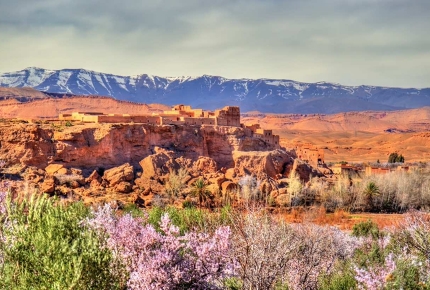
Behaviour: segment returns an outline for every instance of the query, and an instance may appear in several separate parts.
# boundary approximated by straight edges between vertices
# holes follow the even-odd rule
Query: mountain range
[[[23,70],[0,74],[0,87],[17,88],[30,87],[43,92],[72,95],[88,95],[111,96],[119,100],[124,100],[142,103],[159,103],[170,105],[181,103],[212,110],[227,105],[239,105],[243,112],[252,111],[279,113],[297,113],[306,114],[315,113],[326,114],[353,111],[384,110],[386,111],[430,106],[430,88],[417,89],[413,88],[398,88],[371,86],[347,86],[327,82],[307,83],[290,80],[270,79],[229,79],[217,76],[204,75],[199,77],[162,77],[145,74],[130,76],[121,76],[81,69],[48,70],[41,68],[30,67]]]

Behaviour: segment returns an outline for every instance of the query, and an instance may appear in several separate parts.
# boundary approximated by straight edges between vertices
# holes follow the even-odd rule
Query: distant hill
[[[48,93],[47,94],[28,88],[15,88],[11,89],[7,88],[0,88],[0,118],[18,118],[31,119],[57,118],[60,113],[69,113],[78,111],[91,112],[114,113],[141,114],[150,114],[153,112],[159,112],[169,109],[169,106],[158,104],[144,104],[118,100],[111,97],[89,96],[78,96]]]
[[[264,128],[272,128],[279,133],[286,131],[298,131],[302,132],[306,131],[315,132],[358,132],[356,131],[379,133],[402,133],[423,132],[430,131],[430,106],[421,108],[395,111],[374,111],[348,112],[332,114],[268,114],[256,112],[242,114],[242,122],[246,124],[251,124],[258,123]]]
[[[325,114],[351,111],[382,110],[394,110],[430,106],[430,88],[419,89],[409,88],[396,88],[369,86],[345,86],[337,84],[323,82],[315,83],[306,83],[289,80],[259,79],[227,79],[222,77],[205,75],[200,77],[161,77],[144,74],[133,76],[120,76],[80,69],[49,70],[31,67],[20,71],[0,74],[0,87],[15,88],[30,87],[40,91],[60,94],[79,95],[98,95],[111,96],[117,99],[143,103],[159,103],[170,105],[181,103],[212,110],[227,105],[237,105],[241,107],[242,112],[257,110],[261,112],[284,113],[321,113]]]

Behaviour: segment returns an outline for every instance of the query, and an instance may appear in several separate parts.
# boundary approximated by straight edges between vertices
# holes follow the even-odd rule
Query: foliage
[[[271,289],[278,281],[285,281],[285,276],[289,266],[289,263],[295,254],[296,242],[292,228],[283,223],[277,223],[264,213],[252,212],[244,216],[236,216],[233,221],[233,256],[236,258],[239,265],[238,275],[243,284],[243,289]]]
[[[383,289],[388,283],[392,281],[393,277],[393,272],[395,271],[396,267],[393,255],[391,254],[386,257],[384,264],[376,266],[370,267],[366,269],[356,267],[355,269],[357,282],[366,289]]]
[[[238,183],[240,186],[240,190],[239,195],[242,200],[246,203],[253,202],[261,200],[261,192],[259,188],[260,187],[260,183],[255,177],[248,175],[246,175],[240,179]]]
[[[207,204],[208,200],[210,199],[211,193],[207,188],[207,185],[203,178],[198,178],[200,179],[196,180],[191,189],[191,193],[192,195],[197,197],[199,201],[199,206],[202,206],[203,204]]]
[[[296,225],[292,226],[284,223],[275,221],[268,215],[263,212],[250,212],[245,216],[236,216],[233,221],[233,253],[239,265],[238,275],[243,284],[244,289],[276,289],[275,285],[288,285],[289,289],[316,289],[318,285],[318,279],[322,273],[331,273],[337,260],[346,260],[351,255],[358,244],[356,239],[334,228],[322,227],[311,224]]]
[[[350,263],[340,263],[334,272],[328,275],[324,275],[320,280],[319,289],[324,290],[346,290],[357,289],[357,282],[355,278],[355,272],[351,268]]]
[[[378,239],[380,236],[380,232],[377,224],[371,221],[372,220],[366,220],[368,221],[360,222],[358,223],[353,226],[352,231],[352,235],[358,237],[371,237],[374,239]]]
[[[124,213],[127,213],[134,217],[143,217],[144,215],[144,211],[137,206],[136,204],[132,203],[127,203],[129,204],[125,204],[122,209]]]
[[[75,203],[69,206],[63,206],[56,201],[43,196],[33,197],[15,203],[7,202],[7,218],[0,229],[3,235],[0,245],[0,250],[3,254],[4,261],[0,271],[0,289],[121,289],[120,281],[112,270],[113,260],[111,252],[103,246],[103,241],[93,231],[85,230],[80,222],[88,213],[87,209],[80,203]]]
[[[202,230],[206,228],[210,222],[211,216],[206,214],[203,210],[195,208],[195,207],[180,209],[173,207],[168,207],[164,208],[158,207],[154,207],[148,211],[148,217],[147,222],[153,226],[157,231],[160,231],[160,224],[162,217],[166,214],[168,215],[173,225],[177,226],[181,233],[196,229]]]
[[[366,186],[363,193],[365,200],[365,205],[367,210],[372,210],[373,208],[373,203],[374,197],[378,195],[379,193],[379,189],[375,182],[373,181],[369,181],[366,185]]]
[[[395,152],[390,154],[388,159],[388,163],[404,163],[405,161],[405,157],[404,159],[403,155],[399,154]]]
[[[177,172],[173,170],[170,171],[167,182],[166,181],[165,188],[166,192],[172,199],[178,197],[179,195],[185,187],[184,179],[188,174],[187,170],[184,168],[180,168]]]

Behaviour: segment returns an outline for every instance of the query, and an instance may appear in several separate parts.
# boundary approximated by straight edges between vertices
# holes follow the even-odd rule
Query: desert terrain
[[[264,128],[273,129],[274,133],[281,136],[281,146],[288,148],[293,148],[298,145],[310,143],[325,150],[325,163],[342,161],[355,162],[375,162],[379,159],[382,163],[386,161],[390,153],[397,152],[403,154],[408,162],[428,161],[430,157],[430,137],[430,107],[398,111],[376,112],[372,111],[343,113],[327,115],[323,114],[265,114],[257,112],[242,113],[242,122],[248,125],[258,123]],[[142,104],[116,100],[109,97],[93,97],[79,96],[71,97],[61,96],[53,97],[30,88],[0,88],[0,118],[45,119],[56,118],[61,113],[70,113],[76,111],[112,113],[145,114],[167,110],[167,106],[159,104]]]
[[[332,162],[346,161],[351,162],[376,162],[379,158],[380,162],[386,162],[390,153],[397,152],[403,154],[408,162],[428,161],[430,157],[430,136],[428,132],[430,128],[430,107],[426,108],[386,112],[353,112],[329,115],[323,115],[313,114],[309,115],[297,114],[263,114],[256,112],[244,113],[242,120],[245,124],[259,123],[263,128],[272,128],[281,138],[281,145],[287,148],[292,148],[300,144],[305,144],[309,143],[325,150],[325,162]]]
[[[52,97],[36,90],[29,88],[20,89],[14,88],[0,88],[0,118],[38,119],[50,119],[57,118],[60,113],[83,112],[95,112],[127,114],[149,114],[153,112],[159,112],[170,107],[159,104],[142,104],[125,101],[119,101],[109,97],[80,96],[66,97]]]

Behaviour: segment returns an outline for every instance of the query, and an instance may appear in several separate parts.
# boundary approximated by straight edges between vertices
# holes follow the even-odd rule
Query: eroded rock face
[[[157,203],[158,198],[165,198],[166,186],[170,174],[184,168],[187,172],[182,176],[184,184],[191,186],[202,177],[213,193],[227,197],[239,190],[239,179],[246,175],[252,175],[261,181],[262,190],[267,193],[274,192],[272,199],[279,204],[287,202],[285,194],[268,182],[264,183],[268,178],[279,179],[278,187],[287,187],[288,179],[283,180],[292,170],[296,171],[303,180],[309,178],[309,174],[318,174],[309,165],[295,160],[294,152],[275,150],[261,140],[247,137],[242,128],[230,127],[157,126],[138,124],[90,124],[65,127],[59,130],[52,126],[16,124],[9,126],[0,126],[0,160],[7,160],[8,165],[19,165],[26,169],[26,180],[37,183],[40,191],[52,194],[79,195],[85,202],[111,194],[118,194],[145,206]],[[181,199],[189,197],[189,189],[184,189]]]
[[[272,146],[257,139],[246,136],[244,129],[237,127],[211,126],[183,126],[173,125],[157,126],[145,124],[90,124],[76,125],[69,127],[59,124],[0,124],[0,159],[8,161],[8,165],[20,164],[42,168],[52,163],[62,164],[67,168],[93,169],[97,167],[109,168],[129,163],[137,168],[140,161],[146,157],[155,153],[157,147],[174,152],[173,160],[182,157],[196,162],[200,156],[213,158],[217,167],[231,168],[234,164],[233,152],[239,150],[251,151],[270,150]]]

